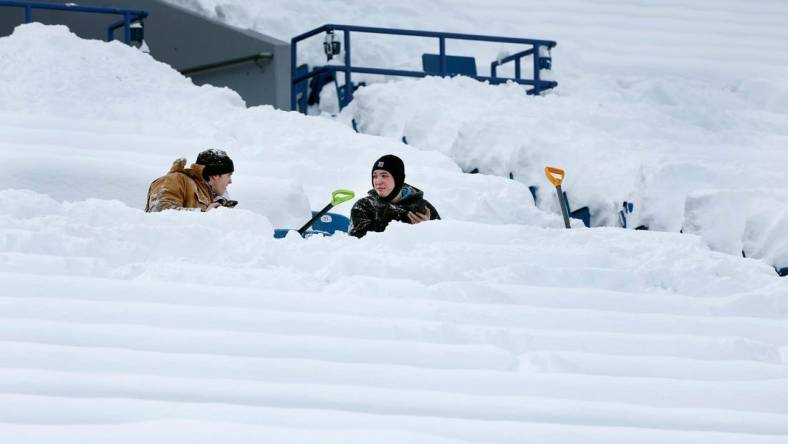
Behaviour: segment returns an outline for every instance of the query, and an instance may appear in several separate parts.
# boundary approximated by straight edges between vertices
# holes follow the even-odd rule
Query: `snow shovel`
[[[547,166],[544,171],[547,178],[556,188],[558,199],[566,228],[570,229],[569,213],[561,186],[565,173],[562,169]]]
[[[328,204],[320,211],[313,216],[310,220],[299,229],[296,231],[303,237],[309,228],[323,216],[331,210],[335,206],[352,199],[356,196],[353,191],[340,189],[332,192],[332,201]]]

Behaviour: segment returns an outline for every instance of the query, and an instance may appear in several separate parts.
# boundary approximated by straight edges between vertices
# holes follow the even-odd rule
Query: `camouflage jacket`
[[[398,221],[406,223],[410,223],[407,213],[411,211],[420,213],[424,213],[426,208],[430,208],[431,220],[440,219],[438,212],[430,203],[423,198],[423,191],[404,183],[401,192],[402,198],[396,203],[391,203],[380,198],[374,190],[370,190],[367,196],[357,201],[351,211],[350,235],[361,238],[369,231],[383,232],[391,221]]]

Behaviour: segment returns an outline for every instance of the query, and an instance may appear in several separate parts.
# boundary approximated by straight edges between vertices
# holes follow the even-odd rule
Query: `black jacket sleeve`
[[[374,206],[370,203],[368,199],[364,198],[357,201],[352,208],[350,213],[351,219],[349,234],[356,237],[360,238],[373,228],[375,217],[375,211]]]
[[[368,231],[383,232],[391,221],[395,220],[408,221],[405,209],[394,205],[367,197],[359,200],[355,203],[351,211],[351,224],[349,234],[356,237],[363,237]]]

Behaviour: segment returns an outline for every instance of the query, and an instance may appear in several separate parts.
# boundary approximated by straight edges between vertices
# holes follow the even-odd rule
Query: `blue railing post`
[[[127,45],[131,45],[131,40],[130,19],[130,15],[128,12],[124,13],[124,41]]]
[[[291,91],[291,111],[298,111],[296,101],[296,84],[294,81],[296,77],[297,55],[297,42],[293,41],[291,44],[290,52],[291,62],[291,83],[290,87]]]
[[[32,21],[32,7],[29,5],[28,4],[25,8],[25,23],[31,23]]]
[[[539,59],[540,55],[540,50],[541,46],[535,45],[533,53],[533,78],[535,82],[534,87],[534,94],[538,94],[542,91],[541,85]]]
[[[440,67],[440,71],[441,77],[445,77],[447,73],[446,49],[445,44],[445,37],[440,36],[439,39],[439,49]]]
[[[349,104],[352,100],[353,89],[351,81],[351,48],[350,43],[351,43],[349,30],[344,30],[345,59],[345,92],[344,90],[345,99],[344,101],[345,105]],[[339,108],[342,108],[341,103]]]
[[[521,60],[519,57],[515,62],[515,79],[521,79]]]

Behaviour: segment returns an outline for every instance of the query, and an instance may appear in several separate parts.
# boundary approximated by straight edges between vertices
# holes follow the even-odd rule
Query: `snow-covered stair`
[[[118,226],[119,218],[91,219],[75,215],[10,219],[31,228],[2,228],[3,295],[0,299],[0,399],[4,435],[47,442],[64,436],[77,442],[102,442],[106,430],[141,439],[158,430],[185,441],[226,429],[228,442],[255,442],[272,431],[300,440],[330,440],[338,433],[350,442],[386,439],[422,442],[521,442],[524,436],[540,436],[553,442],[574,442],[583,435],[591,442],[647,441],[780,442],[788,433],[788,408],[783,400],[788,388],[788,287],[763,264],[708,251],[697,238],[689,243],[686,236],[613,230],[573,231],[446,222],[414,227],[396,226],[384,236],[275,241],[227,212],[221,215],[229,229],[203,245],[209,253],[232,241],[255,248],[237,256],[184,256],[172,263],[172,245],[183,245],[198,233],[217,228],[215,221],[196,214],[164,243],[143,233],[161,228],[163,216],[152,215]],[[146,257],[91,246],[95,230],[110,239],[123,232]],[[80,205],[96,213],[135,212],[100,200]],[[62,246],[61,254],[46,253],[44,243]]]
[[[784,443],[788,435],[788,284],[760,261],[714,252],[697,236],[611,229],[562,229],[560,218],[535,209],[525,186],[509,179],[465,174],[443,154],[419,151],[380,137],[358,135],[336,122],[263,108],[245,109],[233,92],[195,86],[148,57],[122,45],[80,41],[62,29],[31,25],[0,41],[0,254],[0,441],[12,443],[248,443],[271,442],[336,443],[521,443],[525,441],[560,443]],[[311,207],[320,207],[332,189],[348,187],[362,194],[369,186],[370,162],[386,151],[402,155],[408,166],[408,179],[423,187],[446,220],[410,226],[399,224],[360,240],[346,237],[273,240],[272,231],[283,220],[300,221]],[[192,157],[207,146],[226,147],[237,163],[231,191],[242,203],[233,211],[145,213],[141,210],[148,183],[180,156]],[[46,82],[54,65],[63,82]]]

